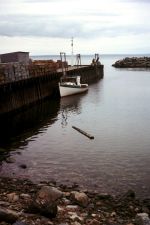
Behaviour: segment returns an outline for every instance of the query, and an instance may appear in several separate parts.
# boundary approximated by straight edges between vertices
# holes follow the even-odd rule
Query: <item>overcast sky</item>
[[[29,51],[31,55],[50,54],[58,54],[62,51],[71,54],[71,37],[74,37],[74,53],[89,54],[97,53],[104,54],[140,53],[150,53],[150,0],[42,0],[0,0],[0,53],[4,53],[14,51]]]

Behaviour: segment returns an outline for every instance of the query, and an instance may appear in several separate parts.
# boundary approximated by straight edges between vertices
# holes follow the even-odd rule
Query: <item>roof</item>
[[[1,55],[11,54],[20,53],[28,53],[30,52],[19,51],[15,51],[17,52],[12,52],[0,54]]]

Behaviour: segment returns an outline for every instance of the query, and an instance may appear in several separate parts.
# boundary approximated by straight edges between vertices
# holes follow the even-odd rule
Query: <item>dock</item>
[[[43,100],[49,98],[55,99],[60,98],[59,89],[58,85],[60,78],[63,74],[61,68],[55,69],[50,69],[46,66],[39,66],[27,65],[20,63],[0,63],[0,116],[7,113],[22,109],[30,105]],[[81,75],[81,82],[85,82],[89,84],[103,78],[104,74],[104,65],[82,65],[78,66],[68,67],[67,72],[67,76],[72,76]]]

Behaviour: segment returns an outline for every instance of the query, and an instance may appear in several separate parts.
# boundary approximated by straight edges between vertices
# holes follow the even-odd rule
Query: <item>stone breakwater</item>
[[[134,192],[130,190],[123,194],[115,197],[107,194],[102,194],[94,192],[90,192],[87,190],[81,191],[77,184],[70,186],[61,185],[57,186],[56,182],[43,182],[38,184],[34,184],[28,180],[20,180],[8,178],[0,178],[0,224],[3,225],[70,225],[106,225],[104,224],[111,225],[150,225],[150,199],[141,200],[137,199]]]
[[[127,57],[125,58],[117,61],[111,66],[118,68],[150,68],[150,57],[130,57],[132,58]]]

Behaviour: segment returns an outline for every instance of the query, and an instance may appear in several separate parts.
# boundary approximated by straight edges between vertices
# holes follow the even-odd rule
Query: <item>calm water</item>
[[[43,180],[47,181],[53,179],[61,183],[77,183],[84,188],[96,189],[102,192],[114,193],[123,192],[127,189],[132,188],[141,196],[146,196],[150,191],[150,109],[149,105],[150,97],[150,70],[130,69],[115,69],[110,65],[125,56],[101,56],[101,61],[104,65],[104,79],[89,86],[89,91],[85,94],[68,97],[54,102],[49,101],[33,107],[29,110],[14,117],[7,119],[7,125],[1,129],[0,142],[1,160],[0,175],[5,175],[29,178],[35,181]],[[91,140],[74,130],[71,126],[76,126],[93,135],[95,139]],[[83,64],[90,63],[93,57],[87,56],[82,60]],[[27,169],[20,169],[19,164],[27,164]],[[8,163],[8,158],[12,159],[13,163]]]

